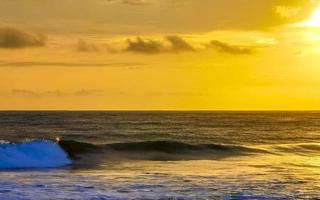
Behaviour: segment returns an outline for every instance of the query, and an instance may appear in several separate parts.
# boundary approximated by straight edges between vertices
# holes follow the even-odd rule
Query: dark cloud
[[[195,49],[188,43],[184,40],[178,36],[168,36],[166,37],[165,38],[165,42],[169,43],[169,45],[165,45],[165,43],[160,41],[141,39],[143,38],[138,37],[134,40],[129,39],[127,40],[128,44],[128,46],[125,50],[125,51],[132,52],[143,53],[147,54],[166,53],[184,52],[189,51],[195,51]]]
[[[252,54],[254,53],[254,49],[252,48],[238,46],[216,40],[214,40],[209,43],[209,44],[205,45],[209,48],[212,48],[222,53],[235,54],[233,55],[242,54]]]
[[[77,63],[69,62],[71,63],[63,62],[3,62],[1,63],[0,61],[0,67],[135,67],[139,66],[146,65],[145,63],[138,63],[131,62],[133,63],[127,62],[129,63],[123,62],[119,62],[99,63],[80,63],[82,62]]]
[[[94,52],[99,51],[99,48],[94,44],[88,43],[82,40],[79,40],[77,44],[76,45],[76,50],[80,52]]]
[[[165,48],[162,43],[152,40],[143,40],[142,38],[138,37],[134,40],[129,39],[127,40],[128,44],[128,46],[126,49],[126,51],[133,52],[144,53],[148,54],[152,54],[159,53],[165,50]]]
[[[142,39],[141,37],[137,37],[136,40],[132,40],[128,39],[128,46],[124,51],[133,52],[147,54],[169,53],[190,52],[194,52],[198,51],[189,43],[178,36],[167,36],[163,42],[152,40]],[[205,45],[209,49],[214,49],[222,53],[235,54],[233,55],[248,54],[254,54],[254,48],[252,47],[240,46],[234,45],[216,40],[212,40],[212,41]]]
[[[186,51],[194,51],[195,49],[189,44],[184,40],[181,38],[177,36],[167,36],[166,39],[171,45],[171,51],[177,52]]]
[[[0,48],[20,48],[31,47],[44,46],[45,44],[45,37],[42,35],[35,35],[12,28],[0,28]]]

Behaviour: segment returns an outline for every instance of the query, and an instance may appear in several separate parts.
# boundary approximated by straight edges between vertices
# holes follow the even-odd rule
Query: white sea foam
[[[71,164],[71,162],[67,155],[64,151],[59,145],[52,141],[46,140],[36,140],[32,141],[28,141],[21,143],[0,143],[0,168],[3,169],[33,168],[48,168],[59,167]]]

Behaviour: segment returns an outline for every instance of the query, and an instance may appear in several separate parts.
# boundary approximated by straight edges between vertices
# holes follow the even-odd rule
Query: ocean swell
[[[243,146],[216,144],[190,144],[174,141],[147,141],[139,142],[117,143],[97,145],[93,144],[69,140],[63,140],[58,143],[69,155],[73,159],[82,159],[94,155],[99,155],[98,158],[111,159],[127,159],[150,160],[190,160],[213,159],[223,158],[224,157],[229,156],[250,155],[258,153],[267,153],[267,151],[260,149]]]
[[[65,166],[71,164],[71,161],[68,156],[65,152],[56,142],[49,140],[32,140],[19,143],[1,142],[0,147],[0,169],[12,169],[35,168],[52,168]]]
[[[274,147],[274,151],[277,152],[285,154],[293,154],[305,156],[310,156],[319,155],[320,151],[320,144],[318,143],[300,143],[296,144],[289,144],[275,145]]]

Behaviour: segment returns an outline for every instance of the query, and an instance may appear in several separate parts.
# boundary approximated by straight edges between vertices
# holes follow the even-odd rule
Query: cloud
[[[17,95],[24,96],[33,97],[37,97],[40,95],[35,92],[29,90],[19,89],[14,89],[10,91],[12,92],[10,93]]]
[[[78,96],[88,96],[97,94],[103,92],[103,90],[93,90],[84,89],[76,91],[73,93],[73,95]]]
[[[78,96],[89,96],[98,94],[104,92],[103,90],[85,89],[78,90],[73,92],[63,92],[59,90],[49,91],[40,92],[36,92],[31,90],[19,89],[13,89],[12,91],[11,89],[11,94],[16,95],[14,96],[30,97],[34,98],[51,97],[59,97]]]
[[[123,62],[95,63],[86,63],[78,62],[80,63],[74,62],[27,62],[0,62],[0,67],[135,67],[139,66],[146,65],[146,63]]]
[[[43,96],[47,95],[48,96],[60,97],[65,95],[65,93],[64,93],[59,90],[54,90],[56,91],[48,91],[42,94],[41,95]],[[40,96],[40,94],[38,95]]]
[[[123,0],[122,3],[130,5],[143,5],[148,4],[148,1],[144,0]]]
[[[138,37],[137,36],[136,40],[131,40],[129,39],[127,40],[128,46],[126,49],[126,51],[133,52],[143,53],[150,54],[160,53],[160,52],[164,51],[165,48],[162,43],[152,40],[143,40],[142,38]]]
[[[12,28],[0,28],[0,48],[20,48],[31,47],[44,46],[45,44],[45,37],[42,35],[35,35]]]
[[[94,44],[88,43],[82,40],[79,40],[77,44],[76,45],[76,50],[80,52],[94,52],[99,51],[99,48]]]
[[[75,44],[75,50],[79,52],[88,52],[86,53],[95,52],[101,52],[105,51],[112,54],[119,53],[119,50],[115,48],[108,44],[98,44],[90,42],[85,41],[81,39]]]
[[[290,19],[296,17],[301,12],[301,8],[299,7],[290,6],[286,6],[280,5],[281,6],[276,6],[274,9],[275,13],[279,15],[282,18],[286,19]]]
[[[140,37],[138,37],[134,40],[127,39],[128,47],[123,51],[132,52],[146,54],[173,53],[186,52],[196,52],[202,49],[197,49],[190,44],[179,36],[166,36],[163,41],[159,41],[148,39],[143,39]],[[218,51],[218,52],[231,54],[238,55],[253,54],[255,49],[252,47],[244,46],[240,46],[234,45],[216,40],[212,40],[204,46],[208,49],[213,49]]]
[[[191,51],[195,51],[194,47],[193,47],[179,36],[168,36],[164,38],[166,40],[163,42],[152,40],[142,39],[141,37],[137,37],[136,40],[134,40],[128,39],[127,41],[128,45],[125,51],[132,52],[148,54],[165,53],[173,53]],[[170,43],[167,45],[164,42]]]
[[[135,5],[133,6],[140,5],[144,5],[148,4],[152,2],[152,0],[106,0],[110,3],[120,3],[130,5]]]
[[[208,47],[206,48],[212,48],[222,53],[235,54],[233,55],[248,54],[252,54],[254,53],[254,49],[252,48],[238,46],[216,40],[212,40],[209,44],[205,45]]]
[[[262,30],[292,23],[296,23],[306,19],[318,6],[316,0],[208,0],[89,0],[10,0],[0,0],[1,4],[0,9],[0,18],[3,23],[10,22],[30,29],[48,33],[83,33],[126,34],[140,34],[142,30],[144,34],[155,33],[184,33],[207,32],[218,30]]]
[[[194,51],[195,49],[189,44],[184,40],[181,38],[177,36],[167,36],[166,39],[171,45],[171,51],[175,52],[188,51]]]

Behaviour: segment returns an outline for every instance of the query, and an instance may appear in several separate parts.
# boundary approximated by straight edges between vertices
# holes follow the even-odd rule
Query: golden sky
[[[307,110],[315,110],[320,108],[320,1],[316,0],[0,0],[0,110],[48,110],[141,110]]]

